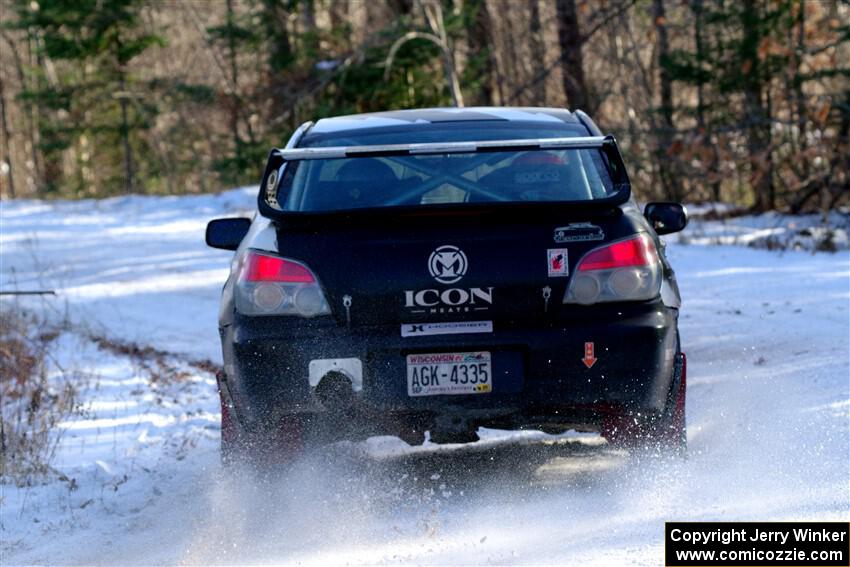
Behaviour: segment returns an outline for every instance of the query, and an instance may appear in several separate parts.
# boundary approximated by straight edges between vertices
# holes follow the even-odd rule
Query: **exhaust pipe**
[[[351,407],[354,402],[354,391],[352,381],[344,372],[338,371],[329,371],[320,379],[315,389],[315,395],[319,403],[326,409],[330,411],[342,411]]]

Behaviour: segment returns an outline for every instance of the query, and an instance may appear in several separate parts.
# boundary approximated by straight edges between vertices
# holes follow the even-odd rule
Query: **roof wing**
[[[588,137],[576,137],[479,141],[423,143],[380,145],[323,147],[288,149],[276,149],[271,152],[286,161],[293,161],[327,159],[339,159],[361,157],[436,155],[464,153],[568,149],[600,149],[606,146],[617,146],[613,136],[590,136]]]
[[[601,136],[497,140],[352,146],[294,148],[292,141],[285,149],[276,148],[271,150],[258,195],[259,213],[271,219],[320,217],[332,213],[316,212],[300,212],[284,211],[277,199],[277,185],[283,174],[287,162],[311,160],[393,156],[408,156],[557,150],[562,149],[596,149],[603,155],[613,182],[620,188],[619,194],[610,198],[571,203],[572,207],[595,208],[606,208],[629,200],[631,193],[630,183],[618,145],[614,136]],[[337,211],[348,214],[353,211]],[[361,211],[368,212],[369,208]]]

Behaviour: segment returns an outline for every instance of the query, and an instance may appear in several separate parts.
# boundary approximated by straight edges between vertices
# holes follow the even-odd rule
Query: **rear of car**
[[[258,215],[239,245],[223,296],[220,320],[225,369],[220,379],[228,442],[264,439],[288,447],[314,435],[329,439],[395,434],[412,443],[422,442],[426,430],[434,442],[474,441],[477,427],[532,428],[555,432],[571,429],[600,431],[612,441],[644,436],[682,446],[684,431],[684,359],[677,339],[678,289],[655,230],[631,200],[629,181],[614,139],[603,137],[585,114],[554,110],[466,111],[444,110],[387,113],[323,121],[298,131],[286,149],[272,151],[261,186]],[[685,222],[673,217],[664,228],[664,204],[657,204],[656,226],[662,233]]]

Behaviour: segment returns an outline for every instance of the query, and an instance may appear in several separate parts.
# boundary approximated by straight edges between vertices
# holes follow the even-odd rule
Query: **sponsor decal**
[[[428,268],[429,272],[439,283],[448,284],[456,283],[467,273],[468,263],[465,253],[456,246],[448,245],[444,245],[439,247],[431,253],[428,262]]]
[[[547,249],[547,255],[548,277],[564,277],[568,276],[568,250],[563,248],[557,249]]]
[[[528,172],[516,173],[514,176],[514,182],[518,184],[553,183],[560,180],[560,173],[557,171],[536,171],[532,172]]]
[[[266,194],[266,199],[269,204],[274,207],[280,207],[276,198],[277,192],[278,170],[272,170],[269,174],[266,184],[265,192]]]
[[[493,332],[493,326],[492,321],[466,321],[462,322],[419,323],[401,324],[401,336],[404,337],[453,334],[476,333],[489,333]]]
[[[603,230],[598,226],[591,223],[573,223],[563,227],[559,227],[554,230],[554,241],[560,243],[586,241],[592,241],[603,240],[605,237]]]
[[[595,356],[595,347],[594,342],[584,342],[584,356],[582,360],[586,367],[589,369],[594,365],[597,360]]]
[[[487,310],[493,303],[493,287],[482,288],[478,287],[470,288],[451,288],[443,290],[434,289],[412,290],[405,290],[405,307],[409,308],[414,313],[444,314],[449,313],[464,313]]]

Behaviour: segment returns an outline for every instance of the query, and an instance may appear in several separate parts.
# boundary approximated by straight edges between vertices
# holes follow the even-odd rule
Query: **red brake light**
[[[657,263],[657,254],[652,240],[644,233],[633,238],[615,243],[591,252],[582,260],[578,268],[579,271],[599,270],[633,266],[651,265]]]
[[[245,281],[256,282],[315,283],[315,279],[312,273],[304,266],[295,262],[281,258],[253,252],[249,252],[245,260],[246,264],[244,274]]]

